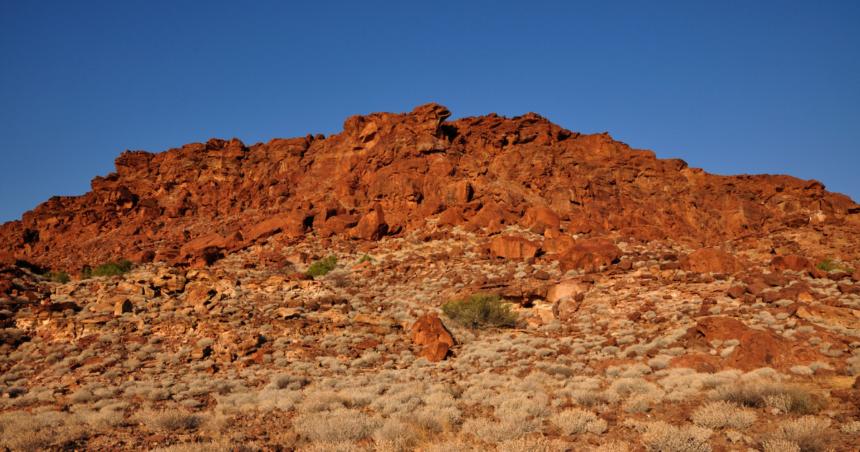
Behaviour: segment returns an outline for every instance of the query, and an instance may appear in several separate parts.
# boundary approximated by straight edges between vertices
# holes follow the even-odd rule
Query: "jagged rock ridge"
[[[860,222],[860,206],[846,196],[828,192],[821,183],[784,176],[715,176],[675,159],[657,159],[652,151],[633,149],[605,134],[582,135],[569,131],[533,113],[511,119],[494,115],[445,121],[451,114],[443,105],[426,104],[407,114],[378,113],[347,118],[343,132],[326,138],[321,135],[271,141],[248,146],[235,138],[229,141],[214,139],[155,154],[142,151],[126,152],[116,159],[116,172],[92,180],[92,191],[80,197],[55,197],[0,228],[0,250],[46,266],[74,269],[83,265],[136,254],[140,260],[167,260],[182,265],[206,248],[224,254],[281,231],[297,237],[312,231],[325,237],[334,235],[371,240],[420,228],[459,226],[471,232],[517,222],[526,227],[557,227],[559,219],[570,220],[566,233],[580,237],[614,234],[644,241],[670,239],[697,247],[754,239],[782,230],[807,226],[841,225],[855,231]]]

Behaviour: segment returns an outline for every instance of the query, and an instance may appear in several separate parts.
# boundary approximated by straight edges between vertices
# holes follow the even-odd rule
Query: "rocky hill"
[[[821,183],[784,176],[717,176],[610,139],[609,134],[579,135],[532,114],[510,119],[494,115],[448,121],[449,110],[431,103],[406,114],[379,113],[348,118],[340,135],[283,139],[247,146],[237,139],[193,144],[161,153],[125,152],[116,161],[117,172],[93,180],[91,192],[79,197],[55,197],[0,229],[0,450],[184,451],[596,451],[600,452],[857,451],[860,442],[860,207],[846,196],[828,192]],[[475,314],[461,300],[483,303]]]
[[[445,225],[459,226],[466,232],[475,232],[495,222],[495,227],[518,224],[543,234],[542,225],[558,227],[560,221],[571,221],[562,232],[578,236],[615,235],[647,241],[670,239],[694,247],[726,245],[738,248],[760,248],[760,240],[776,232],[842,227],[855,233],[860,225],[860,206],[843,195],[827,192],[821,183],[784,176],[718,176],[690,167],[680,159],[658,160],[653,152],[633,149],[606,134],[584,135],[568,131],[533,113],[510,119],[494,115],[444,122],[451,113],[444,107],[429,103],[408,114],[379,113],[348,118],[340,135],[271,140],[248,147],[236,139],[191,144],[162,153],[126,152],[116,159],[116,173],[93,179],[91,192],[79,197],[54,197],[16,221],[0,226],[0,249],[47,267],[75,270],[86,264],[135,255],[138,262],[148,259],[146,254],[173,263],[190,262],[203,243],[228,251],[255,243],[280,230],[296,237],[312,232],[320,236],[375,240],[386,235],[396,237],[418,229],[431,231]],[[215,237],[183,249],[190,241],[217,232],[224,240]],[[860,247],[838,249],[855,257]],[[378,218],[366,219],[372,210]]]

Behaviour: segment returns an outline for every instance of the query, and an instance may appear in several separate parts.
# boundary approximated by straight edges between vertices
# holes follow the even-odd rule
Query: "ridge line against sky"
[[[495,113],[510,117],[534,112],[567,129],[584,133],[606,132],[635,148],[653,150],[659,158],[680,158],[713,174],[787,174],[824,183],[828,190],[843,193],[860,202],[860,86],[860,2],[722,2],[713,4],[610,2],[435,2],[430,4],[317,2],[310,4],[203,2],[93,3],[72,4],[51,2],[3,3],[0,19],[0,158],[0,222],[11,221],[55,195],[82,195],[93,177],[114,171],[113,160],[125,149],[160,152],[192,142],[237,137],[247,144],[314,133],[335,134],[349,115],[407,111],[432,101],[449,107],[455,118]]]

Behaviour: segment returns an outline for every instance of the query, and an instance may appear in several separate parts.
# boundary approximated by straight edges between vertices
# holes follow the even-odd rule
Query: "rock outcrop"
[[[566,233],[584,235],[612,234],[641,241],[670,239],[696,247],[741,241],[777,230],[838,225],[855,228],[860,224],[860,207],[846,196],[825,191],[822,183],[785,176],[718,176],[690,167],[680,159],[657,159],[652,151],[634,149],[603,134],[584,135],[566,130],[533,113],[511,118],[492,115],[445,121],[452,114],[443,106],[428,103],[406,114],[378,113],[347,118],[343,132],[326,138],[321,135],[274,140],[249,146],[237,139],[193,143],[161,153],[128,150],[115,160],[116,172],[92,180],[92,191],[78,197],[55,197],[0,228],[0,250],[41,265],[69,269],[152,250],[154,259],[195,266],[283,231],[294,238],[310,232],[348,236],[360,240],[374,240],[423,226],[426,219],[439,215],[439,225],[461,226],[469,230],[515,224],[536,230],[559,229],[560,220],[570,220]],[[187,251],[187,244],[215,232],[223,238],[209,247]],[[579,269],[582,255],[572,257],[568,266]]]

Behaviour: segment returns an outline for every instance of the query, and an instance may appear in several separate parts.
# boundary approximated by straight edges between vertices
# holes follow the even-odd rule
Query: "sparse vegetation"
[[[52,281],[62,284],[66,284],[71,280],[70,276],[66,271],[61,270],[56,272],[46,272],[43,276]]]
[[[494,327],[511,327],[515,325],[519,315],[511,311],[512,304],[503,300],[499,295],[475,294],[464,299],[451,301],[442,306],[443,312],[450,318],[468,328],[476,329]]]
[[[376,261],[376,259],[371,256],[367,254],[364,254],[359,260],[357,263],[357,264],[361,264],[365,262],[371,262],[371,263]]]
[[[772,408],[777,408],[781,411],[803,415],[816,413],[822,410],[826,405],[826,399],[804,387],[798,386],[789,386],[776,382],[764,380],[754,380],[738,384],[722,384],[710,393],[712,398],[732,402],[736,404],[751,407],[761,407],[768,406]]]
[[[655,422],[648,425],[646,433],[642,436],[642,443],[649,452],[709,452],[713,449],[707,442],[713,432],[709,429],[695,426],[688,425],[681,427],[676,427],[664,422]]]
[[[816,268],[823,271],[827,272],[836,271],[841,271],[845,272],[850,273],[854,271],[854,269],[849,268],[838,265],[834,263],[833,259],[827,258],[816,264]]]
[[[324,276],[337,267],[337,259],[335,256],[331,255],[323,259],[314,262],[307,268],[306,274],[316,277],[317,276]]]
[[[93,269],[89,266],[84,266],[81,271],[80,276],[81,279],[88,279],[94,277],[113,276],[126,274],[130,272],[132,268],[132,263],[127,260],[123,259],[116,262],[111,261],[102,264]]]
[[[829,419],[806,416],[794,420],[790,420],[780,423],[776,431],[772,434],[771,441],[783,441],[797,445],[800,452],[817,452],[826,450],[828,441],[825,431],[831,422]]]
[[[739,408],[736,404],[729,402],[719,401],[710,403],[701,407],[693,413],[691,420],[698,426],[713,429],[724,427],[736,429],[744,429],[755,423],[757,416],[752,410]]]

